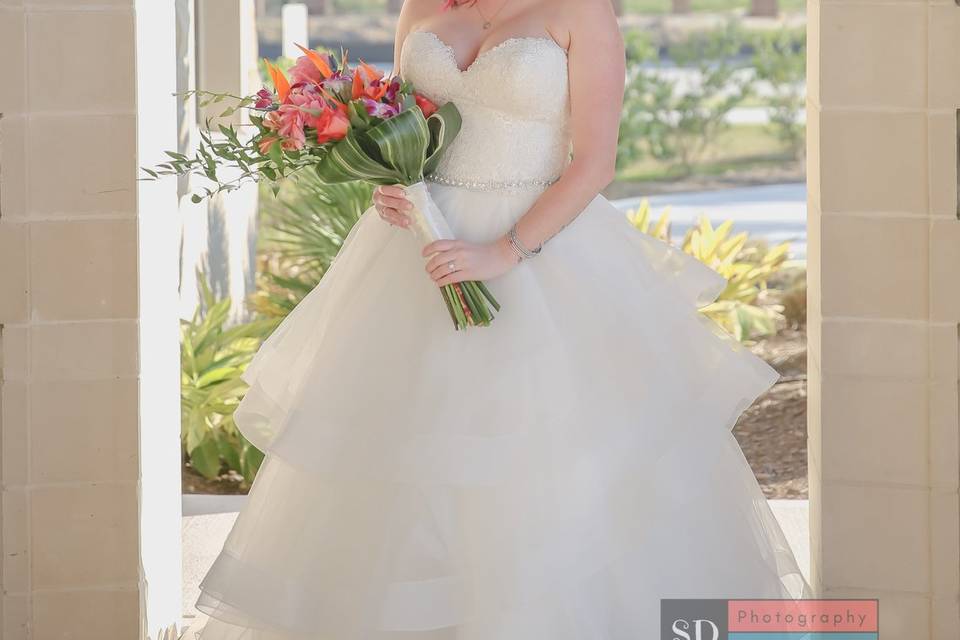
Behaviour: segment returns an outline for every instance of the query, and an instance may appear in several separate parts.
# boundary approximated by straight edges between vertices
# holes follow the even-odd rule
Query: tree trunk
[[[329,15],[334,13],[334,4],[333,0],[305,0],[305,2],[311,15]]]
[[[749,15],[756,17],[769,17],[774,18],[779,14],[778,0],[751,0],[751,3]]]
[[[690,13],[692,9],[691,0],[671,0],[672,7],[671,11],[675,14],[683,14]]]

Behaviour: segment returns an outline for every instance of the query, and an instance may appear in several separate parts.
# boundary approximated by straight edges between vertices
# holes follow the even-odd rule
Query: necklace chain
[[[508,0],[503,0],[503,1],[499,8],[488,18],[482,13],[478,1],[473,4],[478,13],[483,20],[482,29],[487,30],[492,26],[492,22],[507,4]]]

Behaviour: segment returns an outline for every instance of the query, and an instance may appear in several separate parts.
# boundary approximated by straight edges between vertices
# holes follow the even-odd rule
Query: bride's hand
[[[488,280],[506,273],[518,263],[519,259],[510,247],[508,239],[504,236],[494,242],[486,244],[478,244],[460,240],[438,240],[425,246],[422,253],[424,257],[431,256],[426,264],[426,271],[439,287],[463,281]]]
[[[401,186],[381,185],[374,190],[372,198],[374,206],[381,218],[392,225],[407,228],[411,222],[407,212],[412,209],[412,204],[406,199],[404,190]]]

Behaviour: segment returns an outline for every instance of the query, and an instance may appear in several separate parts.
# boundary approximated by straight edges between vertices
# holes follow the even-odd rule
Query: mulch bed
[[[770,390],[763,395],[742,415],[735,428],[734,433],[767,498],[807,499],[807,440],[806,417],[807,384],[806,373],[806,336],[804,332],[790,330],[755,345],[752,350],[779,371],[782,377]]]

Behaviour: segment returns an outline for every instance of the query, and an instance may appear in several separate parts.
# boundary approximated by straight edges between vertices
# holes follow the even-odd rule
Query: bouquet
[[[252,135],[241,138],[235,126],[218,126],[223,139],[214,140],[208,132],[200,131],[202,141],[193,157],[168,151],[169,161],[144,170],[153,180],[162,175],[202,174],[214,184],[191,197],[195,203],[218,192],[233,190],[246,181],[269,180],[276,195],[282,178],[296,178],[299,171],[315,171],[323,182],[336,183],[359,180],[379,185],[402,184],[413,207],[410,214],[413,230],[423,246],[438,239],[454,239],[448,224],[424,185],[424,176],[432,172],[460,127],[460,113],[452,102],[438,107],[397,77],[389,77],[362,61],[351,68],[344,53],[339,59],[299,46],[304,53],[286,73],[266,60],[274,91],[263,88],[254,95],[242,97],[195,90],[203,106],[227,100],[234,102],[220,116],[227,116],[242,108],[251,109]],[[455,328],[489,325],[499,305],[482,281],[463,281],[440,289]],[[217,170],[228,166],[236,177],[223,182]]]

